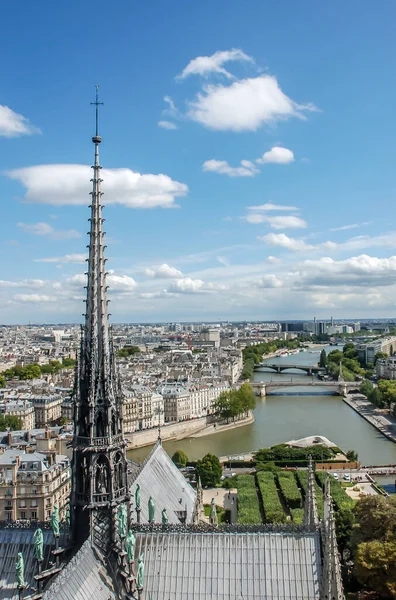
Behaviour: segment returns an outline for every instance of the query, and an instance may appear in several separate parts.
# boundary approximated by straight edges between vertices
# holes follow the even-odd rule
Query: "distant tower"
[[[325,490],[324,509],[323,532],[323,543],[324,553],[322,587],[320,596],[320,600],[345,600],[341,572],[341,568],[336,536],[335,520],[332,500],[330,492],[330,483],[327,479]]]
[[[340,361],[339,366],[339,370],[338,381],[340,382],[344,382],[344,379],[342,365],[342,361]]]
[[[87,290],[85,321],[81,331],[80,353],[75,377],[74,396],[73,476],[72,485],[72,529],[73,539],[76,544],[81,543],[90,536],[92,542],[105,551],[115,542],[115,524],[117,505],[128,500],[127,479],[127,468],[122,416],[122,396],[108,324],[107,303],[107,293],[102,223],[103,225],[100,184],[99,145],[102,141],[98,131],[98,88],[96,88],[96,132],[92,140],[95,146],[95,156],[92,181],[93,185],[90,222]]]
[[[307,492],[305,500],[304,509],[304,525],[311,528],[317,526],[319,522],[317,504],[316,498],[315,483],[315,478],[311,456],[309,459]]]
[[[331,316],[331,327],[333,327],[333,316]]]

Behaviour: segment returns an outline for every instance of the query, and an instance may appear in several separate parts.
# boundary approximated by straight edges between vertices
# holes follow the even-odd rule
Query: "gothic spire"
[[[127,479],[127,468],[123,430],[122,407],[123,401],[108,324],[106,274],[105,269],[103,220],[102,216],[101,167],[99,161],[99,146],[102,140],[99,134],[98,114],[101,103],[98,99],[98,87],[96,87],[96,99],[94,103],[96,115],[95,134],[92,139],[95,148],[91,194],[89,244],[85,322],[82,328],[80,355],[76,372],[74,396],[73,480],[72,485],[73,521],[72,526],[74,539],[80,541],[91,535],[92,540],[104,550],[108,549],[116,538],[115,510],[118,505],[128,500]]]
[[[315,486],[315,479],[312,460],[311,455],[309,458],[307,491],[304,506],[304,524],[309,527],[313,527],[317,526],[319,522]]]
[[[322,585],[320,600],[345,600],[341,572],[341,567],[336,536],[336,531],[334,511],[330,490],[330,481],[328,477],[325,486],[324,511],[323,530],[323,555],[324,553]]]

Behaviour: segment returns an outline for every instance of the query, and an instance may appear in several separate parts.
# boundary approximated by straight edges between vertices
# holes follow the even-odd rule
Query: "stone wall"
[[[202,430],[207,426],[208,422],[206,417],[196,419],[172,424],[161,427],[161,440],[166,441],[172,439],[180,439]],[[129,450],[156,443],[158,436],[158,428],[152,428],[152,429],[126,434],[125,436],[128,442],[128,448]]]

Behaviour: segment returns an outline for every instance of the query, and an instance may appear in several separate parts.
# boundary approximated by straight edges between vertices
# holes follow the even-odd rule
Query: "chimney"
[[[29,442],[31,441],[31,434],[29,430],[27,431],[26,432],[26,441]]]
[[[45,439],[49,440],[50,438],[50,430],[48,424],[46,424],[45,429]]]

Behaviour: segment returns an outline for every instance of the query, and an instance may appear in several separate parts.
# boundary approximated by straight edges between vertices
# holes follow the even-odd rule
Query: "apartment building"
[[[61,521],[65,516],[70,494],[71,480],[70,459],[65,456],[50,453],[46,454],[38,452],[26,453],[22,450],[6,450],[0,457],[0,521],[11,521],[21,519],[45,521],[50,519],[54,504],[58,506]]]
[[[53,395],[31,396],[31,400],[34,406],[35,412],[36,427],[42,427],[56,422],[62,415],[62,396],[54,394]]]
[[[376,373],[378,377],[391,380],[396,380],[396,356],[393,356],[386,359],[378,359],[376,363]]]
[[[157,392],[163,397],[164,405],[164,414],[165,422],[176,422],[186,420],[191,418],[191,404],[189,391],[184,387],[178,384],[165,384],[157,389]]]
[[[19,400],[14,398],[9,400],[4,399],[0,405],[0,411],[6,416],[13,416],[18,417],[21,421],[21,429],[26,430],[31,430],[35,428],[35,410],[32,402],[26,400]]]

